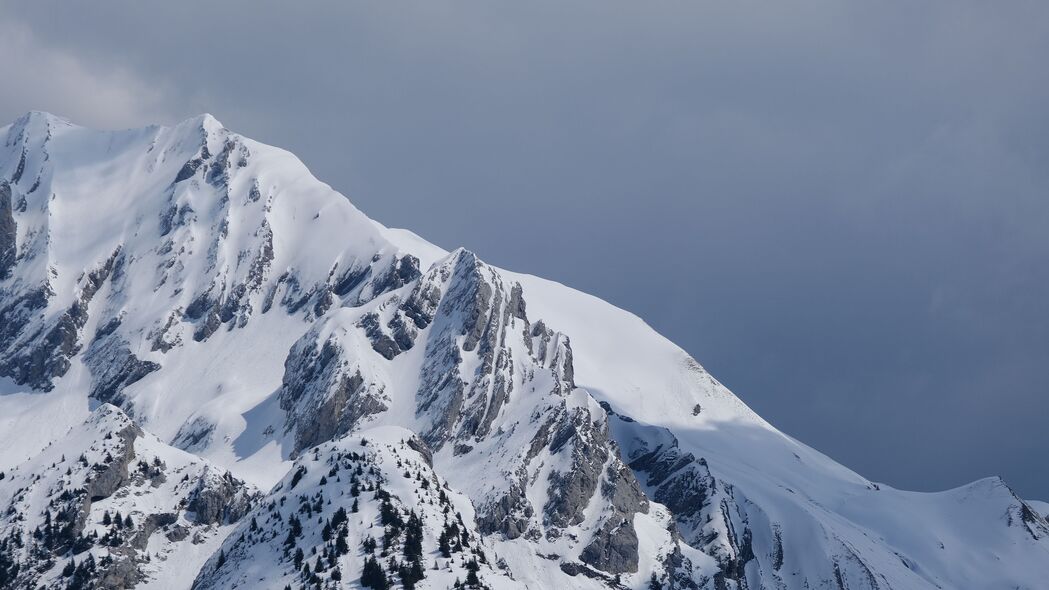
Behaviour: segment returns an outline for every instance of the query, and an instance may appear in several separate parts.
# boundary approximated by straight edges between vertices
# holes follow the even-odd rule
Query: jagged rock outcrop
[[[70,358],[81,350],[81,338],[80,331],[88,320],[88,308],[94,296],[109,277],[119,259],[119,252],[115,252],[102,263],[88,272],[83,273],[77,282],[76,293],[72,304],[65,310],[57,314],[52,324],[36,324],[31,313],[44,308],[53,295],[47,288],[32,291],[28,296],[14,298],[12,306],[0,311],[0,319],[10,321],[4,332],[10,334],[4,357],[5,361],[0,363],[0,372],[8,375],[17,382],[44,390],[52,390],[53,380],[64,375],[70,366]]]
[[[409,351],[421,352],[414,414],[421,440],[435,451],[434,465],[468,462],[472,453],[479,452],[507,478],[497,489],[468,494],[477,504],[478,530],[510,539],[543,538],[555,543],[571,528],[584,526],[591,531],[571,542],[583,562],[612,575],[638,571],[638,542],[633,522],[634,514],[647,512],[647,503],[631,471],[619,460],[615,443],[609,439],[605,411],[584,392],[576,390],[570,341],[541,322],[531,323],[527,315],[527,295],[518,284],[507,284],[500,275],[469,252],[459,249],[407,286],[408,292],[390,293],[360,311],[334,310],[293,347],[286,363],[280,398],[297,451],[347,433],[389,410],[393,402],[384,391],[395,379],[383,363],[400,360]],[[609,502],[609,510],[594,515],[586,510],[593,502]],[[539,488],[547,499],[539,505],[532,504]],[[510,439],[519,437],[527,444],[519,448]]]
[[[9,183],[0,178],[0,280],[6,279],[10,274],[11,269],[14,265],[17,254],[17,229],[12,210],[12,191]]]
[[[617,414],[606,404],[614,436],[623,447],[625,459],[644,487],[649,497],[667,507],[675,517],[678,532],[688,544],[700,548],[717,561],[720,571],[716,578],[746,585],[744,570],[748,562],[754,558],[752,535],[746,513],[739,508],[731,486],[718,485],[705,460],[681,449],[678,439],[667,429],[639,424],[629,417]],[[773,570],[778,570],[783,560],[781,542],[777,541],[778,555],[773,555]]]
[[[638,539],[631,520],[632,514],[625,517],[614,517],[606,519],[598,530],[594,533],[592,541],[585,547],[580,555],[581,561],[600,570],[616,574],[627,572],[636,572],[638,568]]]
[[[310,332],[296,343],[285,362],[285,372],[279,398],[281,407],[287,414],[286,429],[294,433],[294,450],[298,452],[347,433],[360,423],[362,419],[387,409],[388,398],[383,391],[383,384],[374,380],[374,375],[355,361],[360,358],[357,348],[361,345],[352,326],[339,325],[339,315]]]
[[[587,519],[586,510],[596,497],[602,499],[605,506],[605,513],[591,539],[580,555],[580,561],[600,570],[614,574],[636,572],[638,567],[638,541],[633,522],[635,513],[648,511],[648,503],[632,473],[618,458],[618,449],[608,436],[607,418],[600,406],[588,406],[574,409],[553,432],[549,445],[551,454],[571,453],[569,468],[551,474],[549,483],[551,491],[543,511],[546,523],[563,528],[583,523]]]
[[[130,349],[130,343],[116,331],[120,324],[119,319],[114,319],[97,330],[84,355],[84,360],[92,375],[91,397],[101,402],[121,405],[124,401],[121,396],[122,390],[162,367],[158,362],[140,360]]]
[[[241,481],[236,479],[227,471],[206,466],[192,490],[187,496],[186,509],[192,513],[192,520],[197,523],[207,525],[215,524],[226,525],[238,522],[253,508],[258,499],[257,495]]]

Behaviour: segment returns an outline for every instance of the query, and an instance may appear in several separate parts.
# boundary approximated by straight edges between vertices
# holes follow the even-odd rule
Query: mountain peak
[[[189,118],[178,124],[178,126],[189,126],[201,129],[209,133],[225,129],[225,126],[215,117],[209,113],[203,113]]]
[[[43,111],[34,110],[24,113],[5,127],[0,127],[1,130],[6,128],[9,145],[12,140],[23,144],[33,138],[43,138],[36,141],[43,141],[50,137],[54,129],[61,127],[76,127],[68,119]]]
[[[67,125],[72,125],[71,121],[66,118],[44,111],[32,110],[25,113],[16,119],[16,123],[20,123],[24,125],[53,124],[59,123]]]
[[[292,155],[236,135],[207,113],[170,126],[95,132],[45,112],[29,112],[10,125],[0,157],[0,492],[0,587],[66,588],[78,579],[110,579],[119,587],[228,588],[230,584],[333,588],[396,575],[406,587],[447,588],[463,577],[468,587],[618,589],[876,588],[1039,587],[1049,576],[1049,526],[994,477],[948,493],[920,494],[875,485],[765,423],[683,351],[631,314],[559,284],[487,265],[465,247],[446,252],[412,234],[375,224]]]

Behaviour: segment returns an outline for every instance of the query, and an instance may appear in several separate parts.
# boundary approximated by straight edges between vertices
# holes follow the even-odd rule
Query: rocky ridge
[[[867,480],[773,429],[678,348],[627,313],[562,286],[490,266],[465,249],[445,252],[408,233],[382,227],[317,179],[294,156],[231,132],[207,115],[177,125],[115,132],[90,131],[45,113],[29,113],[0,133],[0,487],[0,586],[22,588],[327,588],[354,587],[832,589],[983,587],[1035,588],[1049,573],[1049,523],[1000,480],[985,480],[939,494],[906,493]]]

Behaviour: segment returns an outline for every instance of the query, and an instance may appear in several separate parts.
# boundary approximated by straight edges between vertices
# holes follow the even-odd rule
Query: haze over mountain
[[[446,251],[407,231],[378,225],[310,172],[293,154],[240,136],[207,114],[171,126],[97,132],[46,113],[32,111],[0,132],[0,588],[285,588],[394,587],[802,589],[1038,588],[1049,576],[1049,530],[1044,503],[1023,501],[998,477],[938,493],[907,492],[873,482],[776,430],[703,369],[697,361],[628,312],[554,282],[490,266],[466,249]]]

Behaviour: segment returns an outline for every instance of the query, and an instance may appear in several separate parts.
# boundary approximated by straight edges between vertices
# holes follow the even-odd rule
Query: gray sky
[[[47,110],[99,128],[169,123],[206,110],[240,133],[289,149],[368,214],[386,224],[407,227],[445,247],[465,245],[492,263],[562,281],[633,311],[682,346],[773,424],[874,479],[921,491],[944,488],[998,473],[1025,495],[1049,500],[1049,433],[1049,66],[1049,2],[924,1],[759,3],[746,1],[574,2],[100,2],[0,2],[0,117],[7,122],[29,109]]]

